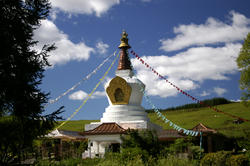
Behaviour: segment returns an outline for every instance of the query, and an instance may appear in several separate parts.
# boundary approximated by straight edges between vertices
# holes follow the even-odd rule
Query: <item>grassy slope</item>
[[[197,109],[176,111],[169,111],[163,113],[168,119],[180,126],[187,129],[191,129],[192,128],[199,123],[203,123],[203,124],[220,132],[230,137],[236,136],[234,137],[244,136],[243,130],[250,132],[250,122],[245,122],[241,124],[233,124],[233,118],[223,114],[214,111],[208,108],[201,108]],[[250,110],[239,103],[234,103],[230,104],[220,105],[216,107],[222,111],[230,113],[250,120]],[[70,121],[59,129],[67,130],[78,131],[83,131],[84,125],[97,120],[79,120],[77,121]],[[164,127],[164,129],[169,129],[171,128],[153,113],[149,113],[148,115],[151,121]]]
[[[84,128],[85,124],[88,124],[92,122],[99,122],[99,120],[76,120],[72,121],[68,121],[66,124],[59,128],[59,129],[63,130],[76,131],[84,131]],[[59,124],[63,122],[61,121],[60,121]]]
[[[216,130],[221,133],[226,135],[230,137],[235,137],[244,136],[244,134],[243,130],[248,130],[246,131],[250,132],[250,122],[245,122],[241,124],[236,124],[232,123],[234,119],[226,115],[219,113],[216,112],[211,109],[207,108],[201,108],[197,109],[178,111],[172,111],[164,112],[163,114],[170,120],[180,126],[187,129],[191,129],[192,128],[199,123],[202,123],[207,126]],[[250,120],[250,110],[239,103],[234,103],[230,104],[221,105],[217,106],[217,108],[222,111],[227,112],[231,114],[236,115],[240,117],[245,118]],[[164,127],[164,129],[168,129],[170,128],[168,124],[164,123],[161,119],[158,118],[156,114],[150,112],[149,116],[152,122],[156,123]]]

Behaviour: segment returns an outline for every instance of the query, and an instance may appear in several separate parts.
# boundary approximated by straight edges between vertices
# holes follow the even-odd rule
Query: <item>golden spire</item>
[[[128,43],[128,37],[127,39],[128,34],[123,30],[122,35],[121,42],[119,46],[120,50],[120,57],[117,70],[128,70],[126,69],[132,70],[131,65],[131,64],[128,54],[127,49],[131,48]]]
[[[127,37],[128,35],[125,30],[123,30],[122,37],[120,40],[121,42],[119,46],[119,48],[123,48],[123,47],[127,48],[131,48],[128,43],[128,38]]]

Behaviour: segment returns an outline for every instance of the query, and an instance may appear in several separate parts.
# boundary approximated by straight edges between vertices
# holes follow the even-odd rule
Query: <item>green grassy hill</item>
[[[163,112],[163,115],[178,125],[184,128],[189,129],[193,128],[193,127],[199,123],[201,123],[209,127],[214,129],[223,134],[229,137],[237,137],[244,136],[244,131],[250,132],[250,122],[246,122],[239,124],[234,124],[233,121],[234,119],[228,116],[221,113],[218,113],[208,108],[198,108],[196,109],[187,109],[175,111],[171,111]],[[239,103],[230,103],[232,104],[228,104],[215,106],[216,107],[220,110],[250,120],[250,110]],[[148,115],[152,122],[159,124],[159,125],[164,127],[164,129],[170,129],[171,127],[167,124],[162,121],[155,113],[149,113]]]
[[[229,137],[238,137],[245,136],[244,131],[250,132],[250,122],[245,122],[241,124],[234,124],[233,121],[234,119],[230,117],[220,113],[218,113],[208,108],[195,108],[191,109],[187,109],[175,111],[167,111],[163,113],[168,119],[180,126],[187,129],[191,129],[192,128],[199,123],[202,123],[207,126],[214,129],[223,134]],[[220,110],[250,120],[250,110],[239,103],[232,103],[230,104],[221,105],[215,106]],[[97,120],[79,120],[77,121],[70,121],[59,129],[67,130],[78,131],[83,131],[84,125],[94,121],[99,121]],[[165,129],[170,129],[170,127],[159,118],[157,116],[155,113],[149,113],[148,115],[151,121],[161,126]]]
[[[84,128],[85,124],[88,124],[92,122],[99,122],[99,120],[73,120],[75,121],[70,121],[66,123],[66,124],[59,128],[59,129],[63,130],[76,131],[82,131],[80,132],[84,131]],[[60,121],[58,124],[58,125],[62,123],[64,121]]]

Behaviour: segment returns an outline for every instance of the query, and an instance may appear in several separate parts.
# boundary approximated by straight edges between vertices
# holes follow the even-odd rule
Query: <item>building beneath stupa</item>
[[[161,127],[155,124],[151,123],[144,108],[141,105],[142,101],[143,93],[145,86],[140,80],[135,77],[132,68],[130,60],[128,54],[128,49],[131,47],[128,43],[127,33],[124,31],[122,34],[121,42],[119,46],[120,52],[120,57],[117,70],[116,71],[115,77],[108,82],[105,87],[107,97],[109,102],[109,106],[105,110],[102,117],[99,122],[92,123],[85,126],[85,131],[83,135],[88,138],[88,150],[85,152],[83,157],[88,157],[103,156],[107,149],[111,149],[114,151],[119,151],[121,142],[121,134],[125,134],[127,129],[136,129],[141,130],[146,129],[158,131],[162,131]]]

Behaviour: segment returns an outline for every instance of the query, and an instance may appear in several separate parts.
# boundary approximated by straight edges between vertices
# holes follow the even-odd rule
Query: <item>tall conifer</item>
[[[49,52],[56,48],[52,45],[45,45],[41,52],[36,52],[31,48],[38,42],[33,40],[33,31],[38,28],[42,19],[46,19],[48,15],[50,7],[48,0],[0,0],[0,7],[0,58],[0,135],[0,165],[13,162],[20,162],[20,158],[23,152],[31,147],[34,139],[45,134],[55,126],[55,120],[60,119],[59,115],[62,109],[57,110],[51,114],[47,115],[43,115],[48,98],[48,94],[42,91],[39,87],[42,81],[44,69],[48,64],[47,58]]]

